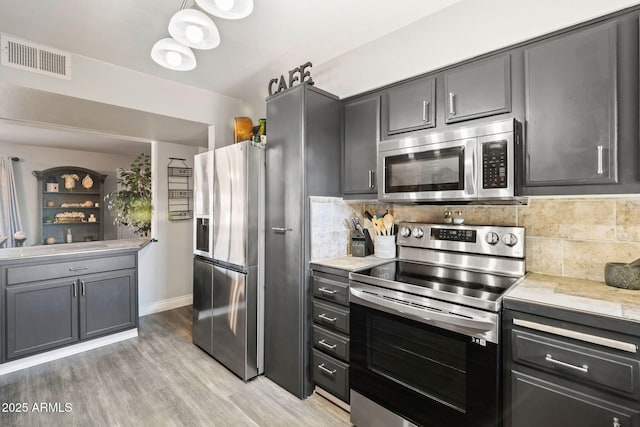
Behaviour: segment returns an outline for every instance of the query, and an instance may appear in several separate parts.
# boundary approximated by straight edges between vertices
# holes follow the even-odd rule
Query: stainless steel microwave
[[[464,127],[449,131],[388,141],[383,141],[378,144],[379,200],[386,202],[426,202],[492,200],[515,200],[516,143],[520,142],[521,124],[512,118],[470,127]]]

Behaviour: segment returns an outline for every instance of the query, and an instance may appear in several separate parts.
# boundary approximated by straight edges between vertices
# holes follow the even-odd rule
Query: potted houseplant
[[[127,226],[136,234],[142,236],[147,236],[151,229],[151,164],[149,155],[145,153],[141,153],[133,162],[129,168],[118,169],[119,175],[117,182],[120,189],[110,193],[105,196],[107,207],[114,215],[114,224]]]

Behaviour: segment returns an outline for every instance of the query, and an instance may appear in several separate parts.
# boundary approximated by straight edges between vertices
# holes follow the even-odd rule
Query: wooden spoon
[[[381,235],[380,223],[379,222],[376,217],[372,217],[371,220],[373,227],[375,235]]]
[[[384,215],[383,220],[384,225],[387,231],[386,235],[392,235],[393,233],[394,218],[392,214],[388,213]]]

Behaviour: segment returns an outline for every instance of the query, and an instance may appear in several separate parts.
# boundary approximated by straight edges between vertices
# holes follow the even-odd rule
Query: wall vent
[[[0,37],[1,55],[1,65],[64,79],[71,80],[71,56],[69,53],[7,35],[1,33]]]

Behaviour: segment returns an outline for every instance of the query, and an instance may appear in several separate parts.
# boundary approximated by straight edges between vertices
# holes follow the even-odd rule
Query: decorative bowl
[[[636,266],[632,266],[628,264],[611,262],[612,263],[606,263],[605,268],[605,283],[610,286],[620,288],[637,290],[640,289],[640,268]]]

